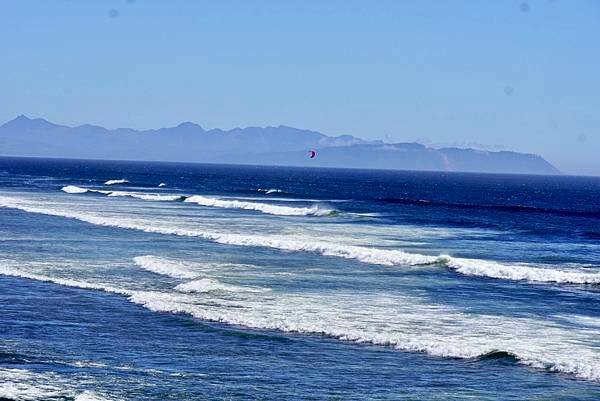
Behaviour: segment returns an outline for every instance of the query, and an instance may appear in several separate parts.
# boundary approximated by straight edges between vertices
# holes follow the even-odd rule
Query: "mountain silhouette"
[[[227,130],[216,129],[206,130],[199,125],[191,122],[184,122],[174,127],[140,131],[128,128],[110,129],[89,124],[73,127],[58,125],[41,118],[32,119],[22,115],[0,126],[0,155],[92,159],[166,161],[332,167],[424,170],[429,171],[453,171],[499,173],[560,174],[557,169],[539,155],[502,151],[495,152],[466,148],[432,148],[416,143],[388,143],[365,140],[350,135],[328,136],[316,131],[295,128],[281,125],[276,127],[250,127]],[[313,160],[307,156],[310,149],[317,150],[317,155]]]

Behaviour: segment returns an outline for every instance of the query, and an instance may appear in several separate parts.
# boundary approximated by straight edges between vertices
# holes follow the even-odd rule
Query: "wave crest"
[[[265,193],[265,195],[268,195],[274,193],[283,193],[283,190],[279,189],[266,189],[260,188],[256,191]]]
[[[232,209],[240,209],[258,211],[268,214],[290,216],[328,216],[337,212],[333,209],[314,205],[310,207],[292,207],[280,205],[275,205],[266,203],[224,199],[212,198],[199,195],[194,195],[185,199],[184,202],[197,204],[202,206],[223,208]]]
[[[62,188],[62,191],[72,194],[97,193],[106,195],[110,197],[127,197],[149,201],[183,201],[187,203],[193,203],[201,206],[232,209],[237,209],[257,211],[268,214],[286,216],[332,216],[338,213],[337,210],[321,205],[313,205],[309,207],[295,207],[259,202],[253,202],[234,199],[222,199],[196,195],[189,196],[177,194],[166,194],[120,191],[108,191],[85,188],[69,185]]]
[[[518,281],[523,280],[535,282],[549,282],[571,284],[600,284],[600,271],[588,272],[583,269],[565,269],[533,266],[522,264],[505,264],[489,260],[458,258],[445,255],[435,256],[404,252],[403,250],[374,248],[365,246],[349,245],[311,239],[300,239],[274,235],[268,236],[225,233],[186,229],[169,226],[161,226],[151,222],[101,216],[67,210],[58,210],[47,207],[23,203],[13,197],[0,197],[0,207],[14,208],[28,212],[71,218],[97,225],[116,227],[154,233],[192,237],[197,237],[228,245],[263,247],[287,251],[296,251],[313,252],[323,255],[355,260],[365,263],[387,266],[399,266],[440,265],[466,275]]]
[[[203,293],[219,291],[222,292],[263,292],[266,290],[252,287],[245,287],[222,283],[216,279],[206,278],[201,279],[181,284],[175,287],[175,290],[186,293]]]
[[[143,193],[134,192],[116,191],[109,192],[106,196],[113,197],[129,197],[143,200],[152,201],[180,201],[185,199],[186,197],[182,195],[173,194],[171,195],[165,194]]]
[[[589,380],[600,381],[600,360],[593,348],[594,340],[593,333],[539,319],[466,313],[448,306],[432,304],[411,296],[388,296],[378,293],[369,295],[357,294],[347,297],[324,297],[319,294],[285,294],[278,291],[268,295],[248,294],[243,297],[243,302],[202,303],[191,293],[204,291],[186,291],[183,283],[181,288],[187,293],[128,290],[88,281],[64,279],[31,273],[19,263],[13,268],[2,259],[0,274],[17,276],[75,287],[100,290],[126,296],[128,300],[156,312],[185,313],[200,319],[253,328],[327,336],[345,341],[387,346],[405,351],[422,352],[435,356],[479,361],[484,360],[506,360],[553,372],[564,372]],[[204,281],[205,285],[214,283]]]
[[[172,195],[166,194],[144,193],[137,192],[115,191],[109,191],[78,187],[79,186],[68,185],[60,189],[63,191],[72,194],[95,193],[105,195],[111,197],[128,197],[150,201],[180,201],[186,198],[182,195],[170,194]]]
[[[497,262],[477,259],[455,258],[447,256],[439,256],[439,263],[459,273],[470,276],[476,276],[507,280],[537,282],[572,284],[600,284],[600,272],[590,272],[583,269],[572,269],[541,267],[522,264],[505,264]]]
[[[111,185],[120,184],[129,183],[129,181],[125,179],[111,179],[113,180],[109,180],[105,182],[104,181],[104,185]]]
[[[134,257],[135,264],[145,270],[158,274],[165,275],[170,277],[188,279],[197,277],[198,273],[192,270],[191,266],[183,262],[162,258],[150,255],[143,256]]]
[[[88,189],[82,188],[77,186],[69,185],[68,186],[64,186],[61,190],[67,193],[76,194],[85,193],[89,191]]]
[[[111,194],[111,191],[100,190],[85,188],[80,187],[72,185],[68,185],[68,186],[63,187],[60,189],[64,192],[72,194],[94,193],[98,193],[100,194],[107,195]]]

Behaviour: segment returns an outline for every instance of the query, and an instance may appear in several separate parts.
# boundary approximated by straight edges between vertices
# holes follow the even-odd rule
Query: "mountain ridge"
[[[445,171],[540,174],[561,174],[556,168],[539,155],[507,151],[491,151],[455,147],[433,148],[414,142],[387,143],[380,140],[366,140],[350,135],[329,136],[317,131],[281,125],[277,126],[235,128],[228,130],[216,128],[206,130],[201,125],[187,121],[172,127],[142,130],[127,128],[108,129],[97,125],[85,124],[72,127],[56,124],[42,118],[31,118],[21,115],[0,126],[0,154],[8,156],[23,156],[131,160],[166,161],[330,167],[345,167]],[[307,158],[308,149],[316,149],[319,155],[314,159]]]

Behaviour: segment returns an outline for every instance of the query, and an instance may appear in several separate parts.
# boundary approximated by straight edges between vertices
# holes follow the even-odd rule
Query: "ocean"
[[[0,400],[340,400],[600,400],[600,177],[532,176],[131,162],[0,158]]]

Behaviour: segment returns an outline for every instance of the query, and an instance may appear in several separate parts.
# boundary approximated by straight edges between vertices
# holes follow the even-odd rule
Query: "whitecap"
[[[77,395],[76,394],[74,401],[109,401],[108,399],[101,396],[100,395],[90,391],[85,391],[81,393]]]
[[[80,194],[88,192],[100,193],[112,197],[128,197],[150,201],[182,201],[197,204],[201,206],[231,209],[237,209],[257,211],[268,214],[287,216],[327,216],[335,214],[337,211],[328,207],[316,204],[309,207],[293,207],[260,202],[251,202],[235,199],[222,199],[207,197],[199,195],[188,196],[179,194],[166,194],[148,193],[124,191],[106,191],[84,188],[70,185],[62,188],[63,191],[74,194]]]
[[[0,197],[0,207],[14,208],[29,212],[72,218],[97,225],[117,227],[155,233],[201,238],[228,245],[264,247],[288,251],[297,251],[314,252],[324,255],[357,260],[365,263],[389,266],[399,265],[410,266],[440,264],[465,275],[480,276],[502,279],[579,284],[600,284],[600,272],[587,272],[583,269],[570,270],[553,267],[538,267],[522,264],[504,264],[493,261],[452,257],[445,255],[435,256],[410,253],[395,249],[384,249],[355,245],[348,245],[307,238],[298,238],[279,235],[254,235],[212,232],[167,226],[136,220],[101,216],[62,209],[58,210],[42,206],[32,205],[11,197]]]
[[[178,201],[184,199],[185,197],[181,195],[171,194],[142,193],[137,192],[113,191],[107,194],[110,197],[129,197],[143,200],[152,201]]]
[[[77,186],[69,185],[61,188],[62,191],[67,192],[65,193],[76,194],[85,193],[89,191],[88,189],[79,187]]]
[[[186,293],[205,293],[218,291],[221,292],[264,292],[264,289],[226,284],[212,278],[205,278],[181,284],[175,287],[175,290]]]
[[[590,342],[590,337],[584,332],[577,332],[537,319],[461,313],[450,307],[423,303],[412,297],[387,297],[383,294],[375,294],[369,297],[363,295],[340,299],[336,297],[306,294],[298,295],[289,294],[271,299],[259,295],[256,299],[246,298],[242,307],[213,307],[200,304],[175,294],[147,291],[133,293],[128,299],[155,312],[186,313],[197,318],[252,328],[311,334],[325,335],[339,340],[387,346],[409,352],[422,352],[439,357],[469,359],[482,357],[497,352],[513,355],[518,363],[549,371],[568,373],[587,380],[600,381],[600,359],[589,346],[584,345],[581,341]],[[572,340],[565,347],[565,339]]]
[[[94,392],[77,390],[74,385],[65,378],[53,372],[41,373],[35,373],[31,371],[23,369],[8,369],[0,367],[0,398],[9,400],[22,401],[27,401],[57,399],[64,399],[69,398],[75,401],[109,401],[109,399]]]
[[[67,193],[74,194],[93,193],[97,193],[105,195],[109,195],[112,191],[99,190],[87,188],[80,187],[72,185],[68,185],[61,188],[62,191]]]
[[[111,185],[120,184],[129,183],[129,181],[125,179],[113,179],[105,182],[104,185]]]
[[[457,258],[446,256],[439,256],[440,263],[457,272],[465,275],[485,277],[508,280],[552,283],[575,284],[600,284],[600,272],[597,270],[590,271],[590,269],[574,268],[567,269],[554,266],[538,266],[527,264],[521,264],[517,263],[513,264],[500,263],[495,261],[475,259]]]
[[[413,295],[391,294],[384,291],[369,292],[333,291],[324,293],[292,292],[248,293],[240,300],[219,299],[218,303],[201,303],[195,293],[230,284],[198,280],[183,284],[178,290],[186,290],[186,284],[191,287],[186,293],[173,292],[127,290],[81,280],[69,280],[28,273],[20,269],[6,270],[10,264],[2,261],[0,274],[10,274],[81,288],[93,288],[127,296],[130,301],[157,312],[186,313],[197,318],[252,328],[322,335],[346,341],[387,346],[406,351],[423,352],[433,356],[471,359],[497,352],[513,355],[517,363],[549,371],[568,373],[587,380],[600,381],[600,356],[595,352],[596,332],[561,325],[554,319],[470,313],[445,305],[440,305]]]
[[[222,208],[233,209],[240,209],[258,211],[269,214],[288,216],[326,216],[334,214],[336,211],[333,209],[316,205],[308,207],[294,207],[258,202],[251,202],[229,199],[222,199],[207,197],[199,195],[194,195],[185,199],[184,202],[197,204],[202,206]]]
[[[162,258],[151,255],[147,255],[143,256],[138,256],[134,258],[135,264],[144,269],[151,272],[175,278],[182,278],[186,279],[198,277],[198,272],[194,271],[192,266],[190,264],[180,261]]]
[[[274,193],[283,193],[283,190],[279,189],[273,189],[275,188],[269,189],[265,189],[259,188],[258,190],[259,192],[263,192],[267,195]]]

